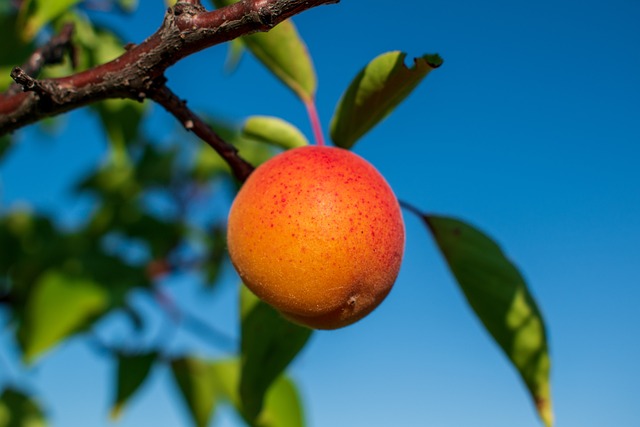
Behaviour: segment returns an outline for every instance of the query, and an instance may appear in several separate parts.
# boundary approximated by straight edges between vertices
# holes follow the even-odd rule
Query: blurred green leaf
[[[153,258],[163,258],[178,244],[183,234],[183,228],[181,223],[176,221],[160,219],[145,213],[141,213],[136,217],[130,217],[127,223],[114,224],[115,227],[121,229],[123,233],[130,237],[141,239],[147,244]]]
[[[11,211],[6,217],[0,219],[0,276],[4,275],[10,278],[12,295],[17,299],[14,310],[24,310],[22,303],[25,295],[29,293],[35,280],[51,265],[56,265],[64,261],[64,251],[60,249],[67,243],[63,237],[48,218],[35,215],[26,209]]]
[[[232,39],[228,44],[228,52],[224,67],[227,72],[230,73],[234,72],[237,68],[242,58],[245,51],[245,45],[241,39]]]
[[[97,111],[110,142],[117,147],[122,147],[136,140],[139,133],[141,123],[145,113],[145,104],[136,101],[117,99],[112,99],[97,103],[93,108]]]
[[[132,12],[137,9],[138,5],[138,0],[118,0],[118,4],[124,11],[128,12]]]
[[[304,102],[311,102],[315,96],[317,84],[315,70],[311,58],[305,44],[292,21],[288,20],[277,25],[268,32],[255,33],[241,38],[246,46],[253,54],[260,61]],[[214,5],[219,8],[236,2],[238,0],[213,0]]]
[[[142,154],[140,159],[137,163],[135,172],[137,181],[147,186],[157,186],[165,188],[170,186],[172,182],[174,174],[174,166],[176,162],[178,151],[177,147],[162,151],[150,143],[144,145]]]
[[[308,140],[298,128],[286,121],[277,117],[257,116],[252,116],[246,120],[242,130],[243,136],[265,143],[286,149],[294,148],[304,146],[309,144]]]
[[[109,302],[109,296],[105,289],[88,279],[81,277],[77,277],[58,271],[52,270],[41,277],[35,286],[26,305],[24,318],[19,327],[17,334],[23,353],[25,361],[29,363],[63,339],[87,326],[106,310]]]
[[[12,145],[12,140],[10,136],[6,135],[1,137],[0,138],[0,163],[1,163],[5,155],[10,149]]]
[[[91,192],[98,196],[109,199],[116,199],[129,201],[139,194],[141,190],[140,186],[135,179],[135,169],[129,163],[115,163],[111,161],[110,162],[80,181],[76,186],[76,191],[86,191]]]
[[[47,424],[44,414],[38,403],[33,400],[22,392],[10,389],[5,389],[0,396],[0,427],[45,427]]]
[[[20,14],[21,22],[23,27],[22,32],[22,36],[24,40],[30,40],[34,38],[43,27],[80,1],[81,0],[24,0],[21,6]]]
[[[360,138],[378,123],[390,114],[413,90],[428,73],[442,64],[441,58],[437,55],[426,55],[415,59],[413,67],[409,69],[405,64],[406,54],[398,51],[394,51],[380,55],[370,62],[356,77],[351,83],[339,102],[331,122],[330,131],[331,137],[335,144],[344,148],[350,148]]]
[[[207,427],[214,411],[218,394],[218,372],[215,365],[209,362],[193,358],[182,358],[172,361],[171,366],[174,378],[194,422],[197,427]]]
[[[296,325],[286,320],[273,308],[255,297],[244,285],[241,289],[241,300],[242,334],[241,343],[242,365],[239,391],[244,415],[251,421],[257,419],[263,407],[265,395],[273,383],[305,345],[312,334],[312,330]]]
[[[294,382],[282,374],[273,383],[266,394],[264,408],[257,420],[246,420],[253,427],[305,427],[304,414],[301,400]],[[219,399],[233,405],[243,417],[240,399],[238,393],[241,364],[237,359],[230,359],[208,363],[212,372],[212,376]]]
[[[527,386],[543,422],[548,426],[553,425],[553,416],[549,377],[550,363],[546,332],[542,316],[519,271],[506,257],[498,245],[482,232],[467,224],[455,219],[423,214],[423,218],[434,237],[451,270],[473,310],[516,368]]]
[[[272,385],[269,389],[266,395],[264,409],[261,413],[257,423],[261,427],[305,427],[305,420],[302,403],[296,386],[291,380],[281,375]]]
[[[21,28],[17,26],[17,20],[15,14],[0,14],[0,38],[3,46],[11,46],[11,49],[4,48],[0,48],[0,92],[5,91],[13,81],[10,75],[12,68],[16,66],[22,65],[34,48],[33,43],[23,41],[19,35],[19,31]]]
[[[213,227],[206,235],[205,242],[207,252],[206,261],[204,265],[207,286],[211,287],[215,285],[219,276],[223,262],[227,254],[226,231],[226,227],[222,225]]]
[[[116,380],[116,393],[111,412],[112,419],[117,419],[128,401],[139,388],[147,378],[155,361],[156,362],[158,355],[155,351],[150,353],[134,354],[118,354],[117,359],[118,364]]]

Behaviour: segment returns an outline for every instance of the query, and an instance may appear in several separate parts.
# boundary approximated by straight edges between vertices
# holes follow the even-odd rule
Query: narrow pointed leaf
[[[118,363],[116,381],[116,393],[111,412],[112,419],[117,419],[120,415],[125,405],[147,378],[158,355],[155,351],[150,353],[136,354],[131,355],[127,354],[119,354],[117,360]]]
[[[292,21],[288,20],[279,24],[268,32],[257,33],[245,36],[241,39],[256,58],[260,61],[304,102],[310,102],[315,96],[317,81],[314,67],[306,46]],[[215,7],[222,7],[236,2],[238,0],[214,0]]]
[[[18,338],[23,350],[25,360],[30,363],[38,356],[58,343],[58,342],[94,321],[109,305],[109,294],[104,288],[86,278],[73,276],[57,271],[47,273],[36,283],[25,308],[24,318],[20,325],[18,332]]]
[[[242,336],[241,343],[242,363],[240,385],[239,391],[244,415],[248,420],[255,420],[259,415],[263,407],[265,395],[273,383],[305,345],[311,335],[311,330],[294,324],[284,319],[275,309],[259,300],[245,287],[242,287],[241,296]]]
[[[258,116],[252,116],[246,120],[242,130],[243,136],[265,143],[286,149],[304,146],[310,144],[306,138],[298,128],[284,120],[276,117]]]
[[[209,362],[192,358],[183,358],[172,361],[171,366],[174,378],[196,427],[204,427],[208,426],[214,411],[218,394],[218,383],[216,366]]]
[[[233,39],[228,44],[228,51],[227,56],[225,60],[224,68],[227,73],[232,73],[236,71],[241,61],[245,51],[245,46],[241,39]]]
[[[0,396],[0,427],[45,427],[47,423],[43,412],[38,403],[20,391],[9,389],[5,389]]]
[[[479,230],[459,220],[440,216],[424,215],[423,218],[435,239],[451,270],[469,303],[490,334],[504,351],[521,376],[531,395],[543,422],[548,426],[553,425],[553,417],[549,375],[550,361],[545,325],[541,314],[523,278],[517,269],[506,257],[498,245]]]
[[[419,58],[415,58],[413,66],[409,69],[405,64],[406,53],[393,51],[381,55],[372,60],[356,77],[343,95],[336,108],[330,127],[330,135],[335,144],[344,148],[350,148],[360,138],[392,112],[394,108],[406,98],[428,73],[442,64],[442,59],[437,55],[425,55]]]

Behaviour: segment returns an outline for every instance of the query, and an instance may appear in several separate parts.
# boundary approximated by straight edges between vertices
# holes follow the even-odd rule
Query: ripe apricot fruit
[[[335,329],[354,323],[368,314],[387,296],[398,275],[404,248],[404,226],[398,201],[384,178],[371,164],[352,152],[339,148],[323,146],[307,146],[289,150],[275,156],[255,170],[241,188],[231,207],[228,220],[228,249],[233,264],[247,287],[260,298],[294,322],[316,329]]]

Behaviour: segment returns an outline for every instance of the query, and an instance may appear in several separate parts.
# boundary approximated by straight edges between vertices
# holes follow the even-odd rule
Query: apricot
[[[275,156],[255,170],[241,188],[231,207],[228,220],[228,250],[233,264],[246,286],[261,299],[275,308],[292,321],[315,329],[336,329],[356,322],[376,308],[388,294],[397,278],[404,250],[404,225],[398,201],[389,185],[374,167],[358,155],[344,149],[324,146],[308,146],[289,150]]]

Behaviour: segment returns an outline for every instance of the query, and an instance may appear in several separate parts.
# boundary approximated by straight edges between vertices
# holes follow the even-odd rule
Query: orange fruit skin
[[[229,213],[227,243],[232,262],[246,286],[261,299],[274,307],[292,321],[315,329],[335,329],[354,323],[368,314],[387,296],[397,278],[403,254],[405,238],[404,225],[398,201],[382,175],[369,163],[354,153],[340,148],[323,146],[308,146],[289,150],[275,156],[255,170],[240,189]]]

